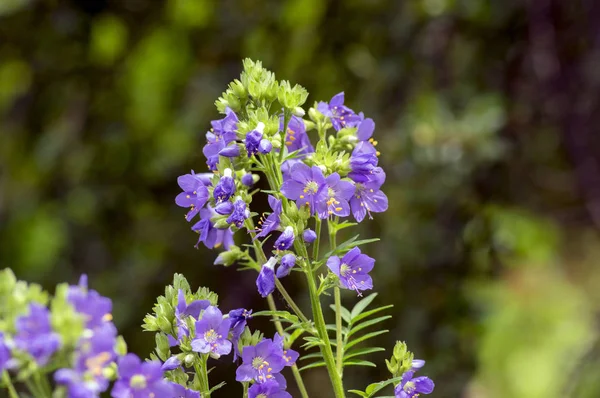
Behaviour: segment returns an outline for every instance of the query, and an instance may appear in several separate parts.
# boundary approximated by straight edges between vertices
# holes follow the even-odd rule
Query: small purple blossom
[[[245,328],[247,323],[247,320],[251,318],[252,310],[248,310],[241,308],[229,312],[230,325],[232,334],[232,342],[234,351],[233,360],[235,362],[237,358],[241,355],[238,347],[239,339]]]
[[[221,156],[222,156],[231,158],[240,156],[240,149],[238,145],[234,142],[232,145],[228,145],[226,146],[217,153]]]
[[[217,214],[224,215],[228,215],[232,213],[234,209],[234,207],[233,203],[229,201],[225,201],[217,204],[214,209]]]
[[[191,229],[200,235],[196,247],[202,242],[209,249],[220,247],[222,245],[228,250],[233,243],[233,232],[229,229],[218,229],[214,227],[214,225],[210,219],[217,214],[209,205],[200,211],[200,216],[201,218]]]
[[[373,288],[372,278],[367,274],[373,269],[375,261],[374,259],[362,253],[358,247],[354,247],[341,258],[337,256],[330,257],[327,261],[327,266],[334,274],[338,276],[341,286],[347,289],[351,289],[356,291],[361,295],[361,291]]]
[[[209,353],[219,355],[226,355],[231,352],[232,344],[227,338],[229,331],[230,324],[229,320],[224,320],[221,311],[217,308],[213,306],[209,306],[204,312],[201,320],[196,323],[196,337],[191,344],[193,351],[205,354]]]
[[[207,187],[210,183],[210,179],[204,174],[195,174],[193,169],[190,174],[179,176],[177,180],[179,185],[183,192],[177,195],[175,199],[176,204],[181,207],[191,208],[185,217],[187,221],[190,221],[200,210],[206,203],[209,197],[209,193]]]
[[[291,152],[298,151],[298,157],[302,158],[306,156],[306,154],[314,152],[314,149],[306,132],[306,128],[303,119],[297,116],[292,116],[288,123],[285,139],[285,145],[290,153]],[[284,129],[284,119],[282,115],[280,118],[280,129]]]
[[[88,290],[87,277],[84,273],[80,278],[78,286],[69,286],[67,293],[67,299],[73,306],[75,311],[83,315],[85,320],[85,327],[88,329],[94,329],[103,325],[104,323],[112,320],[112,302],[109,298],[101,296],[96,290]]]
[[[200,392],[188,389],[187,389],[183,386],[177,383],[172,382],[170,383],[173,389],[174,393],[173,398],[201,398]]]
[[[364,118],[361,114],[357,115],[353,110],[344,105],[344,92],[340,92],[332,97],[329,103],[319,102],[317,109],[318,111],[330,119],[335,130],[338,131],[345,127],[356,127]]]
[[[220,179],[215,188],[213,192],[213,197],[217,203],[227,201],[235,192],[235,182],[233,178],[231,169],[228,168],[224,170],[223,176]]]
[[[290,349],[284,349],[284,338],[278,333],[276,333],[273,339],[274,344],[281,348],[282,352],[282,357],[285,362],[285,366],[289,367],[294,365],[299,357],[299,353],[294,350]]]
[[[315,241],[317,237],[316,233],[312,230],[310,229],[306,229],[302,234],[304,242],[308,244],[309,244]]]
[[[159,361],[142,362],[135,354],[128,354],[119,360],[118,366],[119,378],[116,382],[111,392],[111,397],[116,398],[147,397],[168,397],[173,396],[174,392],[172,385],[163,378],[163,372]]]
[[[296,258],[294,254],[288,253],[281,258],[281,261],[276,273],[277,278],[281,278],[286,276],[288,275],[295,264]]]
[[[274,230],[279,227],[280,220],[280,216],[282,212],[282,202],[278,199],[271,195],[268,195],[268,201],[270,206],[272,210],[272,212],[266,219],[257,221],[259,225],[256,231],[258,231],[254,239],[261,237],[265,237]]]
[[[378,159],[375,153],[355,153],[359,147],[356,147],[350,159],[350,166],[352,171],[348,173],[348,177],[357,182],[365,182],[375,171],[377,169]]]
[[[294,242],[295,238],[294,230],[292,226],[287,226],[278,238],[274,244],[274,248],[277,250],[287,250],[291,247]]]
[[[258,149],[259,153],[264,154],[262,155],[267,154],[271,152],[272,148],[273,147],[271,142],[270,141],[266,139],[262,139],[259,144],[259,148]]]
[[[308,205],[313,214],[316,210],[317,204],[326,200],[327,196],[327,187],[325,178],[320,168],[316,166],[310,167],[303,163],[296,163],[292,168],[290,177],[284,181],[281,187],[281,191],[284,196],[291,200],[295,200],[298,208],[304,205]]]
[[[273,379],[273,375],[279,373],[285,367],[286,362],[283,358],[283,351],[281,346],[275,343],[270,339],[264,339],[255,346],[247,346],[243,348],[242,355],[243,362],[236,371],[236,380],[242,382],[246,382],[254,380],[260,383]]]
[[[241,179],[242,184],[248,187],[252,187],[254,185],[254,181],[253,177],[251,173],[246,173]]]
[[[258,291],[262,297],[266,297],[274,291],[275,287],[275,279],[274,268],[277,261],[276,257],[271,257],[262,267],[256,280],[256,284]]]
[[[53,354],[57,351],[61,344],[60,339],[58,334],[52,331],[50,323],[50,315],[47,308],[37,303],[30,303],[28,315],[19,316],[16,320],[16,327],[17,333],[14,338],[15,345],[18,349],[28,352],[38,364],[45,365]]]
[[[251,386],[248,391],[248,398],[292,398],[291,394],[282,389],[279,384],[276,380],[270,380],[263,383],[257,383]]]
[[[226,117],[220,120],[211,121],[212,127],[211,131],[206,133],[207,144],[203,147],[203,153],[207,159],[207,164],[210,170],[216,170],[219,162],[219,153],[228,146],[229,143],[235,141],[236,137],[236,132],[238,119],[236,114],[231,109],[227,108],[226,113],[227,113]]]
[[[234,209],[230,216],[228,217],[226,221],[231,224],[234,224],[236,227],[241,228],[245,220],[250,216],[250,212],[247,207],[246,202],[241,199],[239,196],[234,203]]]
[[[326,178],[327,190],[326,188],[327,196],[326,201],[319,202],[317,206],[319,217],[323,220],[331,215],[335,215],[341,217],[347,217],[350,213],[350,206],[348,202],[352,197],[356,188],[353,183],[341,179],[338,173],[333,173]]]
[[[350,201],[353,215],[357,222],[361,222],[367,214],[372,218],[371,213],[372,212],[378,213],[386,211],[388,207],[388,198],[380,189],[381,185],[384,183],[386,175],[381,168],[378,167],[374,169],[372,174],[363,182],[357,182],[355,185],[356,189]]]
[[[7,364],[11,357],[10,349],[9,349],[7,344],[6,343],[5,336],[1,331],[0,334],[0,373],[4,372],[3,371],[7,366]]]
[[[181,361],[175,356],[173,356],[168,359],[162,364],[161,369],[163,371],[171,371],[176,369],[180,367],[181,365]]]
[[[258,153],[259,145],[263,137],[264,125],[263,123],[259,123],[256,128],[256,129],[251,131],[246,134],[245,140],[245,144],[249,158]]]
[[[433,381],[429,377],[424,376],[413,378],[414,373],[415,372],[411,370],[403,374],[401,382],[396,386],[394,392],[396,398],[412,398],[417,397],[421,394],[429,394],[433,391],[435,386]]]

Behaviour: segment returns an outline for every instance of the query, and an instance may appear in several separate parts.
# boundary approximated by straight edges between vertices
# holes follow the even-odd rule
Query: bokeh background
[[[76,282],[81,273],[89,274],[92,287],[114,299],[114,318],[133,352],[146,356],[153,344],[153,335],[140,332],[141,320],[176,271],[186,274],[193,286],[206,285],[220,294],[222,308],[265,308],[254,288],[254,275],[211,265],[217,253],[193,247],[197,238],[174,203],[177,175],[205,169],[201,149],[210,120],[218,117],[212,102],[239,73],[244,56],[260,60],[280,78],[303,84],[311,94],[308,101],[325,100],[343,89],[348,105],[375,119],[387,181],[384,188],[390,199],[390,211],[360,226],[362,237],[382,237],[366,250],[378,260],[374,274],[379,304],[394,302],[394,318],[378,343],[390,349],[396,339],[406,340],[416,356],[427,360],[426,372],[438,385],[431,397],[515,398],[600,397],[599,289],[600,221],[600,2],[589,0],[402,0],[221,0],[0,0],[0,268],[11,267],[19,278],[40,283],[48,289],[60,281]],[[381,369],[349,370],[346,387],[358,388],[387,376],[383,362],[390,352],[371,356]],[[211,378],[231,381],[217,396],[238,396],[239,388],[231,379],[235,368],[228,359],[220,361]],[[324,369],[313,369],[305,373],[310,395],[326,398]],[[284,282],[301,306],[309,305],[301,278],[289,278]],[[251,325],[272,332],[271,324],[256,321]]]

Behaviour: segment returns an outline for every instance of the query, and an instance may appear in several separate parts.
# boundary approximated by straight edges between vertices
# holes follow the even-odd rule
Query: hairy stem
[[[210,388],[208,379],[207,366],[207,360],[208,354],[198,354],[199,360],[194,363],[194,367],[197,375],[199,379],[201,391],[200,391],[202,398],[210,398],[210,394],[209,392]]]
[[[340,288],[336,285],[334,288],[335,314],[336,322],[336,362],[338,373],[343,377],[343,361],[344,349],[342,329],[341,300]],[[337,231],[329,220],[327,224],[329,237],[330,249],[332,252],[337,247],[336,239]]]

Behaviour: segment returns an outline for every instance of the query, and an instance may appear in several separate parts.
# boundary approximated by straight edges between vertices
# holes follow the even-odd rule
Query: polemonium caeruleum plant
[[[143,329],[155,333],[156,346],[146,362],[128,352],[111,319],[111,300],[88,288],[86,276],[75,286],[59,285],[52,299],[36,285],[17,281],[10,270],[3,270],[0,277],[0,370],[3,384],[12,398],[20,396],[17,387],[24,386],[33,397],[96,397],[109,390],[112,397],[209,397],[224,384],[209,380],[209,368],[230,357],[238,366],[234,377],[241,385],[239,396],[253,398],[290,397],[283,371],[289,367],[302,397],[309,396],[302,380],[302,370],[325,366],[336,398],[352,393],[362,397],[374,397],[386,389],[398,398],[410,398],[433,392],[434,384],[428,377],[415,375],[425,363],[414,358],[403,342],[397,342],[386,365],[391,377],[367,386],[364,390],[347,390],[342,382],[346,366],[376,366],[365,357],[384,348],[360,345],[387,331],[372,328],[391,316],[381,314],[392,306],[369,308],[376,294],[364,295],[375,286],[370,274],[376,260],[361,251],[362,246],[378,239],[359,240],[357,236],[338,244],[337,233],[387,210],[388,200],[382,189],[386,173],[378,164],[377,142],[373,137],[375,122],[347,106],[342,92],[327,102],[318,102],[306,113],[302,106],[309,95],[303,87],[278,80],[258,62],[245,60],[240,80],[234,80],[215,104],[224,117],[213,121],[203,149],[209,172],[184,174],[177,179],[182,192],[175,197],[176,204],[187,209],[185,218],[199,235],[197,245],[223,250],[214,263],[228,266],[236,264],[245,270],[255,271],[257,293],[266,298],[270,310],[253,313],[251,309],[224,310],[218,306],[218,295],[203,287],[193,291],[184,276],[177,274],[144,320]],[[288,294],[281,280],[287,277],[304,277],[311,303],[311,316],[306,315]],[[258,315],[272,317],[277,333],[269,337],[251,329],[251,320]],[[333,295],[335,324],[326,324],[321,298]],[[342,305],[340,289],[353,290],[360,299],[349,310]],[[271,211],[259,217],[252,209],[253,200],[267,200]],[[272,294],[277,289],[292,311],[277,310]],[[267,178],[268,190],[253,189],[259,178]],[[246,244],[238,246],[234,244],[234,235]],[[326,228],[327,248],[321,241]]]

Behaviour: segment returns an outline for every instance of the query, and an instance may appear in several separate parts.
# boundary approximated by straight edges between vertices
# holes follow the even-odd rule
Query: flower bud
[[[247,173],[241,178],[242,184],[247,185],[245,186],[251,187],[255,184],[253,176],[251,173]]]
[[[317,237],[316,232],[310,229],[306,229],[303,233],[303,239],[305,243],[309,244],[315,241]]]
[[[295,107],[292,112],[295,116],[302,117],[305,115],[305,112],[303,108],[299,106],[297,107]]]
[[[222,202],[216,205],[214,209],[216,213],[220,214],[221,215],[230,215],[233,210],[233,205],[234,204],[229,201],[225,201],[227,202]]]
[[[266,139],[262,139],[259,144],[259,148],[258,149],[259,153],[264,154],[271,152],[273,146],[270,141]]]
[[[184,359],[184,361],[185,367],[189,368],[193,367],[195,359],[195,356],[191,354],[187,354]]]
[[[172,325],[170,321],[165,317],[164,316],[160,316],[158,319],[158,325],[161,331],[163,331],[165,333],[171,333],[172,329]]]
[[[243,254],[237,246],[231,246],[230,249],[219,254],[214,263],[216,265],[220,265],[229,266],[235,263],[239,259],[241,258]]]

